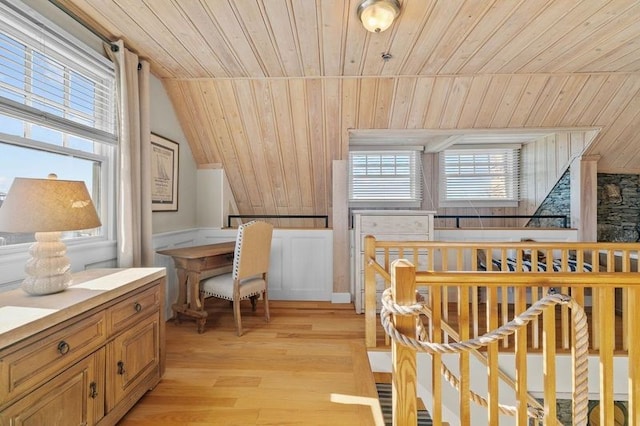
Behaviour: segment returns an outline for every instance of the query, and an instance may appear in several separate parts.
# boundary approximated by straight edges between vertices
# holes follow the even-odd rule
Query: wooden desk
[[[204,309],[199,293],[199,283],[203,272],[232,266],[235,247],[235,241],[206,245],[156,251],[160,254],[173,257],[178,279],[178,294],[176,302],[172,306],[175,322],[179,323],[181,314],[196,319],[198,333],[203,333],[207,317],[207,313]]]

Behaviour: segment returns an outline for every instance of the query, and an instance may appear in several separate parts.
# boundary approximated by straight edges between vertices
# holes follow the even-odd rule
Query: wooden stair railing
[[[390,285],[390,264],[394,259],[405,258],[411,261],[418,271],[479,271],[480,260],[485,259],[486,270],[509,272],[508,266],[520,270],[530,267],[534,272],[547,264],[555,266],[545,268],[545,274],[568,272],[572,268],[583,272],[587,267],[593,272],[639,272],[638,259],[640,252],[640,243],[518,242],[478,242],[404,241],[379,241],[368,235],[365,239],[364,259],[365,293],[365,344],[371,348],[377,346],[377,312],[379,308],[379,297],[383,289]],[[569,294],[580,303],[590,308],[590,313],[596,321],[601,311],[599,304],[598,288],[562,286],[558,291]],[[499,315],[497,323],[507,323],[510,310],[518,303],[518,297],[509,286],[509,277],[504,277],[502,286],[497,289]],[[469,291],[469,302],[472,307],[471,312],[472,336],[478,336],[482,319],[481,305],[489,294],[478,287],[471,287]],[[615,309],[620,320],[615,323],[626,329],[630,320],[626,288],[617,288],[614,293]],[[560,315],[559,337],[566,352],[570,351],[569,322],[567,307],[562,307]],[[532,286],[523,294],[523,300],[530,304],[539,299],[546,290],[540,286]],[[531,326],[531,346],[538,350],[542,342],[541,324],[536,323]],[[454,313],[449,308],[450,295],[442,292],[442,319],[446,322]],[[625,353],[628,346],[628,334],[622,333],[620,339],[615,342],[617,352]],[[599,330],[591,328],[590,346],[591,350],[597,350],[600,343]],[[506,339],[501,345],[505,348],[514,342]],[[532,260],[525,262],[524,254],[528,254]],[[548,259],[545,264],[541,257]],[[491,258],[496,262],[487,262]]]
[[[423,324],[414,317],[416,309],[425,312],[423,304],[415,302],[415,285],[426,285],[432,287],[467,289],[473,285],[485,287],[492,300],[503,273],[417,272],[407,260],[397,260],[392,268],[392,291],[386,290],[383,301],[393,295],[395,307],[392,338],[393,367],[395,388],[399,389],[397,401],[399,424],[410,418],[414,397],[410,393],[418,379],[415,375],[415,340],[416,332]],[[514,287],[524,289],[531,286],[542,286],[546,288],[559,288],[563,285],[598,288],[602,311],[598,323],[594,325],[600,332],[601,340],[598,354],[600,363],[600,424],[614,424],[614,410],[613,369],[614,347],[610,332],[614,315],[614,288],[620,287],[628,289],[629,309],[640,307],[640,288],[637,284],[637,273],[560,273],[552,274],[530,273],[511,273],[509,279]],[[515,340],[517,418],[516,425],[529,425],[527,402],[527,333],[523,317],[518,316],[515,320],[481,337],[480,341],[486,343],[489,369],[487,405],[487,424],[499,424],[497,341],[492,340],[507,334],[504,330],[514,324],[518,325]],[[544,361],[544,424],[557,424],[555,385],[557,375],[555,360],[556,356],[555,321],[556,309],[545,308],[543,314],[543,334],[542,357]],[[417,340],[432,353],[432,372],[440,371],[441,365],[440,353],[454,348],[476,345],[477,338],[462,343],[439,344],[437,336],[443,334],[436,321],[431,321],[429,330]],[[586,386],[586,363],[573,362],[573,397],[574,403],[573,424],[586,424],[586,405],[587,391],[581,385]],[[640,382],[640,372],[637,366],[638,362],[630,361],[628,379],[629,405],[628,410],[629,424],[636,424],[640,420],[638,387]],[[554,299],[555,303],[570,304],[572,314],[582,308],[575,300],[558,294],[543,297],[526,310],[525,314]],[[433,384],[432,417],[436,426],[442,421],[442,412],[437,408],[442,400],[442,394],[437,383],[441,383],[440,377],[431,377]],[[475,399],[468,387],[460,390],[460,424],[470,424],[469,401]],[[578,333],[571,331],[573,352],[587,354],[588,338],[585,323]],[[461,382],[467,381],[470,373],[468,360],[459,357]],[[639,360],[640,349],[633,345],[629,346],[629,360]],[[628,329],[629,339],[638,338],[639,325],[635,324]],[[389,311],[382,311],[381,320],[387,330],[390,316]],[[579,325],[578,316],[572,315],[572,324]],[[488,315],[497,316],[497,310],[487,309]],[[436,309],[430,312],[435,318],[439,313]],[[395,331],[407,337],[398,338]],[[432,302],[437,305],[437,295]]]
[[[399,242],[377,241],[372,237],[365,237],[365,268],[366,342],[369,347],[376,345],[376,283],[376,276],[381,278],[387,288],[391,280],[390,265],[393,259],[405,257],[420,265],[416,286],[427,289],[428,310],[424,312],[429,318],[432,337],[443,342],[460,341],[479,336],[481,328],[492,329],[507,322],[511,312],[522,312],[530,305],[540,299],[540,292],[556,286],[562,293],[570,293],[579,304],[586,302],[591,305],[591,351],[600,354],[604,371],[613,369],[613,354],[624,355],[629,350],[629,359],[638,361],[639,349],[629,347],[628,341],[640,341],[639,326],[629,314],[640,308],[637,291],[630,284],[638,280],[637,260],[640,243],[488,243]],[[521,354],[540,350],[540,346],[553,346],[553,355],[545,354],[544,361],[550,367],[555,367],[555,360],[556,320],[555,312],[539,322],[533,322],[527,330],[517,331],[515,338],[503,339],[502,350],[513,350],[516,354],[516,364],[522,364]],[[595,273],[557,272],[551,268],[546,272],[490,272],[476,272],[480,256],[499,258],[504,266],[508,257],[514,256],[520,268],[524,250],[531,251],[534,270],[540,253],[557,260],[562,270],[566,270],[570,258],[581,271],[584,264],[589,263]],[[612,374],[601,374],[602,403],[601,424],[612,424],[613,406]],[[568,310],[564,305],[558,312],[560,350],[571,351],[574,345],[570,330]],[[527,401],[532,406],[536,406],[522,384],[526,369],[517,367],[516,381],[510,381],[520,401]],[[629,382],[629,412],[638,423],[639,381],[634,379]],[[497,358],[498,343],[483,353],[473,353],[478,359]],[[501,380],[509,384],[509,378],[498,370],[491,378],[490,388]],[[638,378],[638,362],[629,362],[629,377]],[[555,398],[555,386],[547,386],[545,399]],[[468,381],[463,379],[460,383],[461,393],[469,394]],[[462,353],[460,366],[468,365],[469,353]],[[436,354],[432,371],[438,371],[440,364]],[[457,329],[449,324],[449,316],[456,317]],[[439,273],[448,270],[469,272],[459,274]],[[459,312],[452,312],[448,308],[453,304]],[[434,390],[438,391],[439,381],[434,380]],[[619,337],[610,332],[617,328]]]

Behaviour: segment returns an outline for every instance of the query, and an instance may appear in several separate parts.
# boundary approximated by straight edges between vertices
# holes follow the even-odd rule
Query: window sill
[[[515,208],[519,206],[518,201],[491,201],[485,200],[481,201],[477,200],[462,200],[458,201],[439,201],[439,206],[437,207],[444,208],[482,208],[486,207],[491,208],[498,208],[502,207],[507,208]]]

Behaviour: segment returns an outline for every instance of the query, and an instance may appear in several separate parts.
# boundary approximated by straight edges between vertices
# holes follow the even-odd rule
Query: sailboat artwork
[[[172,141],[166,139],[152,133],[151,138],[151,191],[153,211],[177,211],[177,186],[179,145]]]

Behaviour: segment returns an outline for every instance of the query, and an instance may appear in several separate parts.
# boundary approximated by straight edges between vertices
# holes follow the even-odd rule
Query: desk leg
[[[180,324],[180,315],[187,316],[196,320],[198,333],[203,333],[208,315],[203,306],[200,300],[199,290],[200,272],[190,271],[181,268],[177,269],[178,279],[178,296],[176,302],[172,306],[176,324]]]
[[[178,289],[178,293],[176,301],[172,306],[172,309],[174,313],[174,320],[176,324],[180,324],[180,312],[184,312],[187,307],[187,282],[188,276],[186,271],[183,268],[176,266]]]
[[[189,304],[189,314],[196,319],[198,333],[203,333],[207,318],[208,313],[205,311],[200,298],[200,272],[189,272],[188,276]]]

